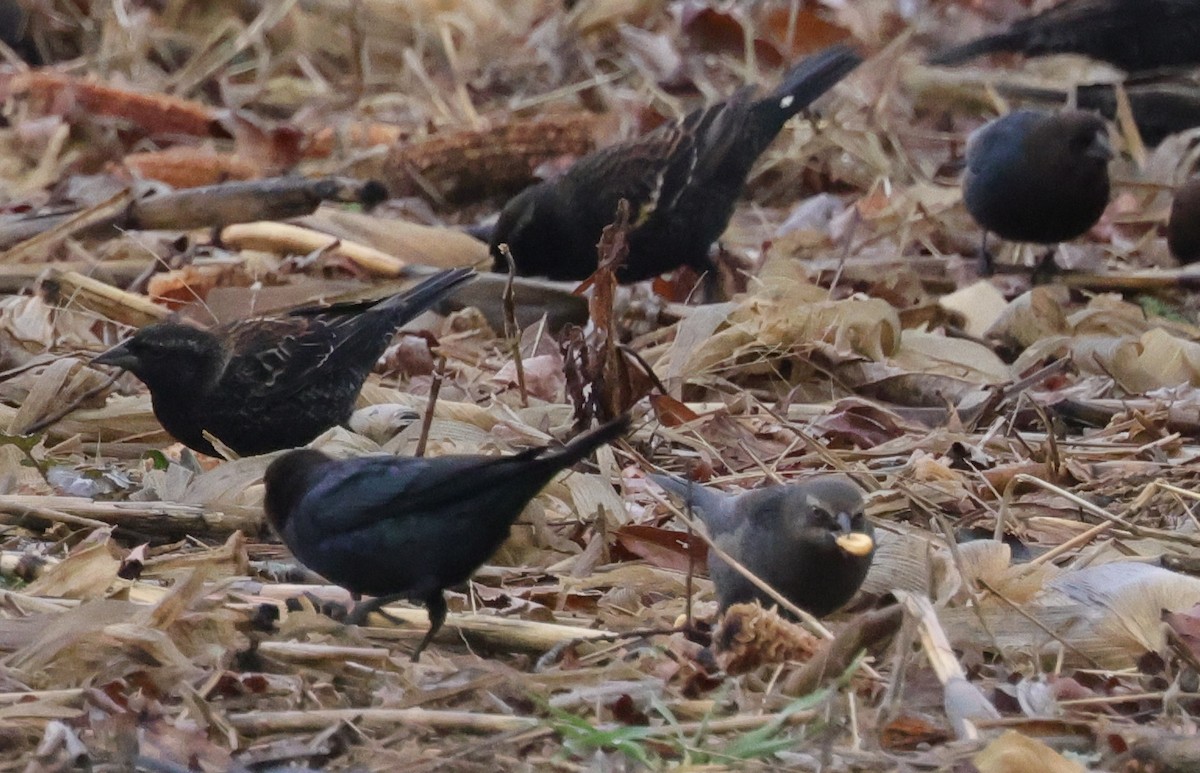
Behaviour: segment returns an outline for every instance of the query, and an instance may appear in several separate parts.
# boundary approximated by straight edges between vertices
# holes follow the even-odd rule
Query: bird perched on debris
[[[797,606],[820,618],[842,607],[859,589],[870,567],[874,551],[873,529],[863,514],[864,502],[859,489],[845,476],[827,476],[800,483],[774,485],[733,495],[668,475],[653,474],[648,477],[692,507],[708,529],[713,543]],[[708,565],[722,611],[734,604],[758,600],[769,607],[775,601],[719,556],[710,551]]]
[[[1110,186],[1107,165],[1112,156],[1105,122],[1096,114],[1080,111],[1044,112],[1020,109],[985,124],[969,137],[966,152],[966,169],[962,182],[965,208],[984,230],[983,272],[990,275],[992,266],[986,247],[986,231],[1011,241],[1054,244],[1081,236],[1098,221],[1108,203]]]
[[[862,62],[849,46],[837,45],[795,64],[772,94],[755,101],[751,88],[743,88],[726,101],[698,110],[642,136],[594,152],[582,158],[560,176],[528,188],[506,203],[490,241],[496,272],[509,270],[499,245],[509,246],[518,274],[565,280],[584,280],[598,268],[597,248],[603,229],[614,221],[620,199],[630,202],[632,224],[627,261],[616,273],[620,282],[638,282],[687,264],[700,272],[713,271],[708,250],[725,229],[754,162],[765,151],[788,119],[816,100]]]
[[[307,567],[354,593],[376,597],[356,606],[350,622],[363,622],[369,613],[401,597],[426,604],[431,627],[413,654],[414,662],[442,625],[447,611],[443,590],[466,580],[504,541],[512,524],[528,503],[555,475],[626,432],[630,417],[624,416],[576,437],[559,450],[540,447],[507,457],[465,455],[424,458],[365,457],[337,461],[311,448],[293,451],[273,461],[265,473],[265,511],[270,522],[297,559]]]
[[[378,301],[349,303],[295,310],[287,315],[236,321],[207,331],[169,321],[142,328],[127,340],[92,360],[92,364],[117,366],[130,371],[149,387],[155,416],[171,436],[196,451],[215,456],[217,451],[204,436],[205,430],[234,452],[246,456],[301,446],[329,428],[348,421],[365,380],[397,329],[474,275],[472,269],[454,269],[438,273],[405,292]]]
[[[1167,242],[1172,255],[1182,264],[1190,264],[1200,261],[1200,175],[1190,179],[1176,191],[1172,204],[1167,227]]]
[[[1068,53],[1082,54],[1114,65],[1128,72],[1200,64],[1200,4],[1193,0],[1067,0],[1043,12],[1017,21],[1005,31],[989,35],[933,54],[928,61],[941,65],[957,64],[983,54],[998,52],[1016,52],[1031,56]]]

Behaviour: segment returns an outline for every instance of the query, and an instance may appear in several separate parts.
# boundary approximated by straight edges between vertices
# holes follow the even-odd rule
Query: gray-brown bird
[[[1087,232],[1098,221],[1108,204],[1110,189],[1108,163],[1112,156],[1106,123],[1094,113],[1073,110],[1054,112],[1018,110],[992,120],[971,134],[966,148],[966,169],[962,182],[964,203],[969,213],[985,231],[982,257],[984,274],[990,274],[993,266],[985,244],[988,231],[1006,240],[1050,245],[1070,240]]]
[[[774,485],[733,495],[670,475],[651,474],[653,481],[691,506],[707,528],[714,544],[800,608],[820,618],[840,608],[857,592],[869,570],[874,552],[873,529],[863,513],[864,502],[860,489],[844,476],[834,475],[786,485]],[[708,565],[722,611],[734,604],[757,600],[769,607],[776,602],[711,550]]]
[[[1172,204],[1167,229],[1167,239],[1169,248],[1173,256],[1182,264],[1189,264],[1200,261],[1200,175],[1187,180],[1176,192]]]

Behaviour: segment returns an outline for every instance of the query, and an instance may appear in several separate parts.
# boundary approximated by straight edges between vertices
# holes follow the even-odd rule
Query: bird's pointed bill
[[[90,360],[92,365],[105,365],[128,369],[138,363],[138,358],[128,348],[125,344],[120,344]]]

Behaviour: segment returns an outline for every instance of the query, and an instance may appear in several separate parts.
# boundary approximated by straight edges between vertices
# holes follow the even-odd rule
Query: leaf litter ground
[[[1107,75],[1078,60],[939,70],[919,64],[922,49],[985,23],[965,2],[917,13],[885,0],[830,7],[771,1],[746,9],[715,3],[517,1],[500,13],[483,0],[373,0],[292,5],[170,2],[158,9],[52,3],[35,11],[32,28],[57,67],[3,70],[5,221],[0,227],[0,383],[3,612],[0,729],[6,769],[263,769],[283,764],[375,770],[620,769],[1183,770],[1196,763],[1200,614],[1195,505],[1200,349],[1191,276],[1170,267],[1159,231],[1171,188],[1195,161],[1188,134],[1147,147],[1122,118],[1116,196],[1099,226],[1057,256],[1066,273],[1036,287],[1020,274],[981,283],[974,273],[979,234],[963,212],[953,173],[967,132],[1006,104],[1005,83],[1065,84]],[[176,312],[203,322],[392,289],[407,266],[487,264],[486,248],[457,229],[479,223],[509,194],[592,148],[673,117],[746,81],[770,83],[781,64],[849,34],[875,55],[819,106],[820,120],[794,122],[760,161],[721,245],[727,303],[695,306],[688,276],[628,291],[598,279],[588,301],[537,282],[522,282],[506,303],[502,276],[395,341],[366,387],[350,428],[330,431],[315,443],[330,453],[502,453],[567,436],[578,418],[635,408],[636,433],[539,495],[491,562],[453,594],[446,632],[415,666],[406,655],[425,629],[423,610],[394,608],[407,624],[346,628],[327,614],[349,595],[298,568],[261,522],[263,458],[217,461],[193,456],[161,432],[139,383],[86,367],[87,359],[138,326]],[[847,610],[806,629],[758,607],[736,608],[717,624],[703,541],[643,474],[658,467],[741,489],[837,469],[866,487],[880,547],[862,594]],[[333,202],[314,212],[272,187],[238,195],[230,183],[287,173],[380,178],[395,197],[371,213]],[[151,207],[126,191],[134,178],[213,188],[202,200],[160,199]],[[619,255],[619,232],[601,250]],[[1000,261],[1027,259],[1007,246]]]

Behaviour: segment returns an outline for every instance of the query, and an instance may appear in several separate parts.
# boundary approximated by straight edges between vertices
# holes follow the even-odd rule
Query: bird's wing
[[[314,374],[347,366],[353,362],[368,329],[363,315],[347,315],[335,314],[250,320],[227,327],[225,331],[231,354],[222,379],[225,384],[235,385],[246,397],[268,395],[282,399],[311,382]]]
[[[646,220],[660,206],[668,206],[692,174],[698,158],[697,128],[699,116],[715,110],[715,106],[688,115],[682,120],[663,125],[644,135],[603,149],[580,160],[567,173],[573,196],[601,202],[599,206],[578,207],[579,212],[594,212],[605,221],[588,224],[588,228],[597,232],[613,221],[617,203],[623,198],[630,202],[632,223],[636,225]]]
[[[255,319],[235,322],[219,330],[229,342],[231,355],[222,379],[226,384],[236,385],[244,394],[282,399],[305,387],[318,373],[332,374],[349,369],[361,371],[364,377],[371,369],[398,327],[411,320],[453,288],[474,276],[470,268],[441,271],[402,293],[380,300],[346,302],[323,307],[298,309],[283,317]]]
[[[346,533],[369,527],[382,521],[435,515],[440,518],[451,518],[473,510],[462,506],[472,493],[485,493],[504,484],[518,470],[506,463],[527,456],[522,454],[508,457],[461,456],[431,458],[365,457],[343,461],[328,467],[326,472],[304,497],[304,506],[318,523],[322,531]]]

